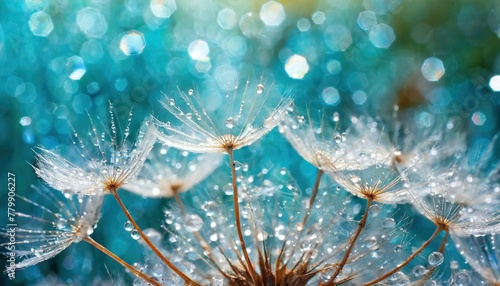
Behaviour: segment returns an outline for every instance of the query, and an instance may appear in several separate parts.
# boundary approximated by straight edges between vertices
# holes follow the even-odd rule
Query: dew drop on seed
[[[187,113],[186,116],[187,119],[191,119],[192,118],[192,114],[191,113]]]
[[[134,228],[131,222],[129,221],[127,221],[126,223],[125,221],[124,228],[126,231],[132,231]]]
[[[202,208],[205,212],[208,217],[210,217],[216,214],[218,207],[216,203],[212,201],[207,201],[201,206]]]
[[[134,229],[133,229],[130,234],[131,236],[134,240],[138,240],[140,237],[140,235],[138,231]]]
[[[193,89],[189,89],[188,91],[188,95],[193,95],[194,92]]]
[[[397,253],[401,252],[403,248],[402,245],[398,245],[400,244],[396,245],[394,248],[394,251]]]
[[[259,95],[263,93],[264,89],[264,86],[262,84],[258,84],[257,87],[256,91]]]
[[[203,223],[202,219],[197,215],[195,214],[190,214],[185,217],[184,221],[186,229],[187,230],[190,232],[195,232],[199,231],[202,227]]]
[[[60,230],[64,229],[65,225],[65,220],[63,218],[59,218],[56,224],[57,229]]]
[[[340,134],[336,134],[334,137],[334,139],[336,143],[340,143],[342,142],[342,138]]]
[[[338,122],[340,118],[339,117],[339,113],[335,112],[333,115],[333,120],[334,122]]]
[[[420,276],[424,275],[427,271],[427,270],[424,266],[420,265],[416,265],[413,269],[413,271],[412,271],[415,276]]]
[[[176,105],[175,104],[175,100],[171,98],[170,100],[169,98],[169,104],[172,106]]]
[[[234,121],[232,117],[230,117],[226,119],[225,122],[224,121],[226,127],[230,129],[232,129],[234,126]]]
[[[229,184],[224,185],[222,189],[223,189],[223,190],[226,195],[232,195],[233,193],[233,188],[231,183],[227,183]]]
[[[435,266],[439,266],[444,261],[444,257],[442,253],[438,252],[432,252],[428,257],[428,261],[430,265]]]

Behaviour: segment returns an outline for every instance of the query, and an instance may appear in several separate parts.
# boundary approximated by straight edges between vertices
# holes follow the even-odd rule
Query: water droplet
[[[283,175],[285,175],[287,170],[285,169],[287,168],[281,168],[280,170],[280,174]]]
[[[230,129],[231,129],[235,126],[234,121],[232,117],[230,117],[226,119],[225,122],[224,121],[226,127]]]
[[[138,240],[141,237],[139,232],[135,229],[133,229],[130,234],[131,236],[134,240]]]
[[[218,207],[216,203],[212,201],[207,201],[201,206],[204,211],[205,211],[207,216],[211,217],[211,216],[215,215],[218,209]]]
[[[130,221],[126,221],[124,225],[124,229],[127,231],[132,231],[134,229],[133,225]]]
[[[456,285],[462,286],[466,286],[471,284],[472,280],[468,271],[466,270],[462,270],[455,273],[453,277],[456,283]]]
[[[194,214],[189,214],[188,216],[187,214],[184,220],[186,230],[187,230],[190,232],[195,232],[199,231],[202,227],[203,226],[203,222],[201,218],[198,215]]]
[[[385,229],[389,229],[394,228],[396,224],[394,219],[392,218],[386,218],[383,222],[383,226]]]
[[[333,115],[333,120],[334,122],[338,122],[340,118],[339,115],[338,111],[337,113],[336,111]]]
[[[231,183],[227,183],[229,184],[224,185],[222,189],[223,189],[223,190],[226,195],[232,195],[233,193],[233,188]]]
[[[303,123],[304,121],[304,116],[297,116],[297,120],[299,123]]]
[[[193,89],[189,89],[188,91],[188,95],[190,95],[190,96],[194,94],[194,93]]]
[[[56,224],[56,228],[59,230],[60,230],[64,229],[66,222],[66,220],[62,218],[59,218]]]
[[[336,143],[340,143],[342,142],[342,138],[340,134],[336,134],[334,137],[334,139]]]
[[[242,164],[240,162],[236,161],[234,163],[234,167],[236,171],[240,170],[242,166]]]
[[[264,86],[262,84],[258,84],[257,87],[256,91],[259,95],[263,93],[264,89]]]
[[[381,210],[380,206],[378,205],[373,205],[371,206],[370,206],[369,210],[370,216],[374,217],[378,216]]]
[[[191,113],[187,113],[186,116],[187,119],[191,119],[192,118],[192,114]]]
[[[420,265],[418,265],[414,267],[412,271],[415,276],[420,276],[424,275],[427,271],[427,270],[424,266]]]
[[[444,257],[442,253],[438,252],[432,252],[428,257],[428,261],[430,265],[435,266],[439,266],[444,261]]]
[[[170,98],[169,101],[169,105],[174,106],[175,104],[175,100],[172,98]]]
[[[403,249],[402,245],[399,244],[394,247],[394,251],[397,253],[401,252]]]

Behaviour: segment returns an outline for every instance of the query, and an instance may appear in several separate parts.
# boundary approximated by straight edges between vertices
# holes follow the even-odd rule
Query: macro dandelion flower
[[[41,200],[36,202],[28,198],[18,195],[17,198],[30,206],[31,211],[40,211],[41,216],[19,212],[15,213],[19,227],[14,228],[16,239],[14,244],[8,242],[0,245],[6,249],[15,250],[16,256],[23,258],[15,264],[15,268],[24,268],[38,264],[55,256],[73,244],[85,241],[127,268],[130,272],[153,285],[160,285],[155,281],[141,273],[90,237],[96,228],[101,215],[101,209],[104,197],[100,195],[90,196],[64,194],[54,191],[46,186],[39,188],[33,185],[34,194],[40,194]],[[9,237],[9,229],[1,234]]]
[[[226,95],[223,106],[218,112],[209,113],[203,106],[202,99],[195,93],[190,90],[187,94],[180,92],[182,102],[178,102],[173,98],[166,96],[161,105],[178,120],[185,127],[174,126],[169,122],[156,121],[159,131],[158,138],[167,145],[186,151],[202,153],[225,153],[228,149],[235,150],[253,143],[271,131],[281,120],[292,101],[292,97],[276,98],[273,93],[277,91],[273,85],[266,87],[262,84],[258,84],[254,89],[249,86],[251,82],[247,81],[241,93],[236,87],[233,97]],[[275,108],[269,111],[267,106],[278,99]]]
[[[359,212],[352,211],[358,203],[347,193],[336,189],[330,191],[331,186],[322,186],[317,206],[310,215],[305,225],[301,225],[304,215],[310,211],[303,203],[297,184],[286,171],[281,170],[270,175],[249,176],[242,174],[238,176],[242,208],[242,228],[247,239],[247,250],[251,261],[246,262],[238,250],[237,229],[234,223],[235,213],[228,204],[229,198],[221,186],[208,184],[205,192],[190,193],[190,197],[184,196],[185,208],[180,210],[175,204],[165,210],[165,222],[164,229],[168,232],[175,251],[191,264],[193,274],[192,278],[201,284],[228,285],[327,285],[331,276],[342,257],[344,246],[348,243],[349,235],[357,226],[353,221]],[[375,272],[381,254],[387,251],[394,252],[393,258],[398,257],[400,253],[393,250],[396,246],[401,248],[401,226],[389,217],[391,212],[381,212],[379,219],[370,221],[365,232],[359,238],[364,242],[355,248],[346,268],[334,283],[339,284],[353,280],[360,282],[369,280]],[[393,259],[388,259],[382,264],[393,265]],[[149,265],[149,269],[158,269],[158,264]],[[384,228],[384,232],[380,233],[380,228]]]
[[[158,138],[165,144],[185,151],[204,153],[227,153],[230,158],[230,163],[232,182],[235,219],[240,245],[251,280],[257,283],[257,274],[250,261],[242,231],[240,219],[239,199],[233,150],[252,144],[278,125],[292,101],[291,97],[273,97],[272,99],[277,100],[276,107],[270,111],[266,109],[271,97],[276,91],[273,85],[266,87],[260,83],[254,89],[250,88],[250,81],[247,81],[242,93],[238,93],[238,88],[235,89],[233,98],[226,96],[225,103],[220,113],[209,114],[203,106],[200,97],[190,90],[187,94],[181,92],[180,95],[186,108],[184,111],[172,98],[167,97],[162,106],[184,125],[183,127],[172,127],[169,121],[165,123],[156,121],[159,129]]]
[[[177,194],[187,191],[210,175],[219,165],[221,161],[221,155],[217,154],[201,154],[193,153],[163,146],[159,146],[159,148],[154,148],[138,176],[124,187],[127,190],[145,197],[173,197]]]
[[[56,152],[40,147],[36,153],[37,164],[34,168],[37,175],[53,188],[67,193],[89,195],[101,195],[109,192],[111,188],[119,188],[134,178],[141,169],[156,139],[154,126],[146,119],[138,134],[135,142],[131,147],[127,141],[130,131],[131,112],[129,116],[128,124],[122,134],[120,134],[114,118],[112,105],[110,103],[110,131],[105,127],[96,125],[90,117],[91,125],[91,130],[86,138],[81,138],[78,133],[74,131],[74,139],[73,143],[76,147],[76,157],[73,161]]]
[[[141,169],[156,140],[156,129],[148,120],[144,121],[133,146],[127,146],[127,139],[130,133],[130,127],[132,116],[132,111],[130,111],[127,125],[121,135],[115,122],[113,108],[110,102],[110,131],[106,130],[98,134],[98,128],[90,118],[92,130],[88,134],[89,143],[85,144],[84,139],[79,137],[75,131],[74,136],[78,139],[72,142],[77,146],[77,152],[83,159],[83,166],[79,166],[71,162],[59,154],[43,149],[37,155],[37,167],[34,167],[37,174],[48,184],[56,189],[68,193],[90,195],[112,194],[128,219],[140,236],[159,258],[183,279],[187,284],[191,284],[191,280],[160,252],[143,232],[123,203],[118,193],[118,189],[135,177]]]
[[[32,266],[55,256],[72,244],[77,243],[81,241],[92,234],[99,220],[103,197],[101,196],[84,197],[70,196],[65,197],[59,194],[51,192],[47,187],[40,188],[33,186],[34,194],[39,193],[43,201],[36,202],[25,197],[17,196],[18,200],[26,203],[35,211],[44,212],[43,216],[37,216],[20,212],[16,213],[17,219],[23,221],[17,223],[23,227],[16,228],[16,251],[19,257],[24,257],[21,261],[16,264],[16,268],[22,268]]]

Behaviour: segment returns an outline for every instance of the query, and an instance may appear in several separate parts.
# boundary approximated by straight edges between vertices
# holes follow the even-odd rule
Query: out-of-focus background
[[[148,114],[164,115],[158,102],[162,92],[172,95],[192,88],[209,103],[209,110],[223,108],[223,98],[245,79],[261,80],[276,87],[282,93],[294,94],[296,105],[331,113],[337,111],[344,117],[353,114],[391,116],[395,104],[401,111],[412,110],[412,118],[419,127],[431,126],[437,121],[449,118],[468,134],[468,145],[485,144],[500,128],[500,1],[367,0],[263,1],[223,0],[219,1],[129,0],[117,1],[25,0],[0,2],[0,178],[0,223],[6,224],[7,172],[16,175],[16,193],[31,196],[30,184],[39,184],[30,164],[34,164],[34,148],[38,145],[51,149],[70,142],[71,125],[77,130],[88,130],[88,114],[99,114],[106,121],[109,102],[113,103],[118,120],[126,121],[129,111],[133,109],[135,124]],[[120,267],[110,260],[96,261],[97,251],[81,243],[64,252],[57,258],[17,273],[16,283],[20,285],[34,284],[38,282],[91,283],[91,277],[119,276]],[[96,231],[95,238],[129,261],[141,259],[131,244],[135,243],[123,229],[124,216],[118,212],[114,201],[106,200],[100,225],[109,231]],[[134,214],[151,226],[159,225],[163,200],[139,200],[133,195],[124,193],[125,200]],[[276,153],[284,166],[300,164],[295,170],[307,178],[315,169],[298,159],[287,162],[280,147],[273,146],[266,154],[269,162]],[[273,132],[261,146],[285,145],[277,132]],[[3,276],[4,283],[13,283]],[[117,229],[112,236],[109,229]]]

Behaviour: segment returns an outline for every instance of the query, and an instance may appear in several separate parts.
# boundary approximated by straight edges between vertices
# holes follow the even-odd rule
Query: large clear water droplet
[[[131,236],[134,240],[138,240],[141,237],[139,232],[135,229],[133,229],[130,234]]]
[[[444,257],[442,253],[438,252],[432,252],[428,257],[428,261],[430,265],[435,266],[439,266],[444,261]]]
[[[128,221],[124,223],[124,229],[127,231],[132,231],[134,229],[133,224],[129,221]]]
[[[199,231],[202,227],[203,226],[203,222],[201,218],[198,215],[194,214],[190,214],[186,216],[184,220],[186,229],[187,230],[190,232],[195,232]]]
[[[56,228],[59,230],[60,230],[64,229],[66,221],[65,219],[61,218],[59,218],[56,224]]]
[[[394,228],[396,224],[394,219],[392,218],[386,218],[383,222],[383,226],[385,229],[389,229]]]

